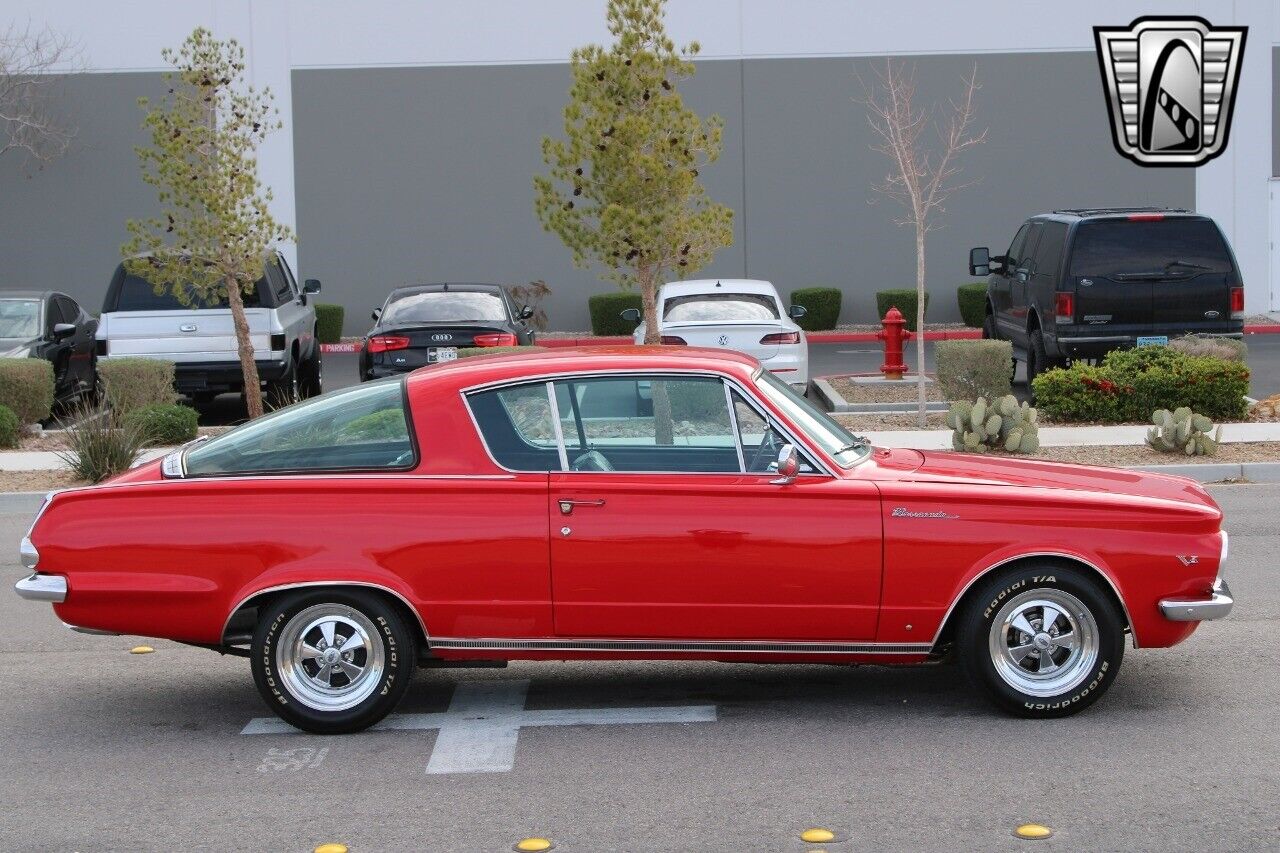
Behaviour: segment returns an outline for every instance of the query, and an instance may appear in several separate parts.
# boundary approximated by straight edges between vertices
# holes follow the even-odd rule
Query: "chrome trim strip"
[[[1064,559],[1080,563],[1092,569],[1107,582],[1121,605],[1124,616],[1130,630],[1130,635],[1133,649],[1139,648],[1138,637],[1126,603],[1112,579],[1095,564],[1076,555],[1063,552],[1031,552],[1013,556],[1002,560],[982,570],[964,586],[945,612],[931,643],[935,647],[948,620],[959,603],[973,585],[997,569],[1014,561],[1038,557],[1050,557]]]
[[[119,632],[85,627],[69,624],[71,623],[62,623],[72,631],[88,635],[103,636],[122,636]]]
[[[1224,578],[1220,577],[1215,580],[1210,600],[1163,599],[1158,604],[1163,616],[1171,621],[1207,621],[1225,618],[1232,611],[1234,600]]]
[[[1229,555],[1229,537],[1228,532],[1224,529],[1220,529],[1221,542],[1221,546],[1219,563],[1218,568],[1218,578],[1225,578],[1225,568]]]
[[[742,438],[732,397],[732,390],[728,383],[722,381],[722,387],[727,407],[738,460],[741,473],[747,473],[742,443]]]
[[[34,546],[29,537],[25,536],[21,539],[18,551],[21,563],[24,568],[31,570],[36,570],[39,560],[39,552]]]
[[[330,586],[354,586],[377,589],[393,595],[403,603],[415,616],[424,636],[430,645],[430,635],[420,613],[403,595],[388,587],[371,582],[338,580],[300,582],[267,587],[256,591],[241,599],[229,612],[219,636],[219,642],[225,637],[230,621],[244,604],[256,597],[266,594],[296,588]]]
[[[677,641],[673,640],[534,638],[472,638],[438,637],[430,640],[429,645],[434,649],[521,651],[598,651],[728,653],[833,654],[928,654],[933,646],[926,643],[864,643],[788,641]]]
[[[14,588],[17,595],[26,600],[54,603],[61,603],[65,601],[68,591],[66,578],[59,575],[44,575],[37,573],[33,574],[16,582]]]
[[[558,402],[555,395],[554,385],[553,381],[547,381],[545,385],[549,404],[549,414],[553,424],[553,430],[556,441],[558,454],[562,471],[569,471],[569,465],[566,446],[558,408]],[[482,432],[481,438],[484,442],[488,451],[487,442],[483,438]],[[469,408],[469,403],[464,400],[464,404]]]

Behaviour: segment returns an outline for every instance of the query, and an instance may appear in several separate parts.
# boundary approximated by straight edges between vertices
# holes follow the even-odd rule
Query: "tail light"
[[[368,343],[368,352],[373,353],[377,353],[408,348],[410,344],[409,338],[404,336],[378,336],[369,338]]]
[[[1054,310],[1056,323],[1069,323],[1073,321],[1075,313],[1074,302],[1074,293],[1066,292],[1056,292],[1055,297]]]
[[[796,344],[800,343],[800,336],[799,332],[790,332],[788,333],[778,333],[766,335],[760,339],[760,344]]]
[[[1139,214],[1131,214],[1126,218],[1130,221],[1148,222],[1155,221],[1163,221],[1165,217],[1164,214],[1156,213],[1143,213]]]
[[[1244,288],[1239,286],[1230,288],[1230,310],[1232,318],[1239,318],[1243,316],[1245,308],[1244,303]]]
[[[478,347],[500,347],[513,346],[517,345],[517,340],[516,335],[509,333],[476,334],[473,339],[473,346]]]
[[[663,335],[661,338],[661,343],[665,345],[671,345],[682,346],[687,345],[687,342],[681,337],[669,335]]]

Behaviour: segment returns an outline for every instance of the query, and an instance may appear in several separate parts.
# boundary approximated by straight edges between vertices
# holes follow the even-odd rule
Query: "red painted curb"
[[[541,347],[554,348],[586,346],[631,345],[633,341],[631,337],[615,336],[605,336],[603,337],[564,338],[535,338],[535,344]]]
[[[1244,328],[1244,334],[1280,334],[1280,324],[1256,324],[1252,325],[1246,325]]]

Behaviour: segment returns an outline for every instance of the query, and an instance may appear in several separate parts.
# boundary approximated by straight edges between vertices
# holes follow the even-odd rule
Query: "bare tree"
[[[915,67],[887,58],[870,84],[861,80],[864,96],[856,100],[866,106],[868,121],[876,137],[871,148],[888,156],[892,164],[883,182],[873,187],[876,192],[904,206],[905,214],[894,222],[914,227],[916,254],[916,340],[919,426],[926,426],[926,390],[924,369],[925,247],[927,234],[938,227],[937,217],[945,211],[945,203],[952,193],[969,184],[957,183],[959,153],[986,140],[986,130],[974,132],[975,96],[978,89],[976,64],[968,77],[962,78],[963,94],[944,106],[920,108],[916,103]],[[926,132],[932,127],[937,131],[936,141]]]
[[[78,45],[49,28],[35,29],[29,24],[23,27],[12,25],[0,35],[0,155],[13,151],[23,151],[28,158],[44,164],[66,153],[76,129],[53,111],[54,89],[69,66],[78,60]]]

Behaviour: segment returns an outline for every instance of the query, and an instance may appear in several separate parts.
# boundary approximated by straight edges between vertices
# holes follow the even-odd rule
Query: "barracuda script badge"
[[[1128,28],[1094,27],[1094,32],[1115,146],[1121,155],[1143,166],[1198,166],[1225,151],[1247,33],[1247,27],[1216,27],[1200,17],[1147,16],[1136,19]]]
[[[918,518],[937,519],[955,519],[960,516],[943,511],[913,511],[903,507],[895,507],[891,513],[892,517]]]

